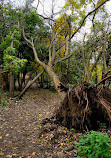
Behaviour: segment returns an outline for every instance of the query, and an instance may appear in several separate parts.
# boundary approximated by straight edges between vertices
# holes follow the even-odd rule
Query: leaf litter
[[[73,148],[76,144],[78,139],[81,134],[73,129],[70,129],[70,130],[63,126],[57,125],[54,124],[50,126],[50,123],[45,125],[44,125],[40,122],[46,118],[48,118],[52,117],[55,110],[57,106],[60,102],[58,95],[47,90],[35,89],[30,89],[23,97],[21,100],[17,101],[12,100],[7,98],[7,100],[8,106],[4,108],[5,107],[0,107],[0,157],[5,158],[65,158],[72,157],[72,158],[77,156],[77,150]]]

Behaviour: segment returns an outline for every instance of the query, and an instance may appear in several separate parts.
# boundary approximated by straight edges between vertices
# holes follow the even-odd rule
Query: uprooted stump
[[[111,121],[111,90],[107,88],[98,88],[97,86],[93,86],[86,82],[82,83],[84,84],[81,84],[75,88],[71,88],[65,87],[64,89],[63,85],[58,88],[61,88],[63,92],[67,88],[66,96],[61,104],[59,108],[56,112],[56,118],[57,122],[59,122],[63,125],[69,128],[73,128],[81,130],[85,129],[86,130],[92,130],[90,129],[97,130],[100,126],[100,124],[105,123],[109,128]]]
[[[109,128],[110,127],[111,119],[111,89],[110,89],[106,87],[98,88],[98,86],[93,86],[87,82],[84,82],[84,83],[74,88],[75,87],[67,87],[60,83],[60,85],[59,87],[61,90],[66,92],[66,95],[64,99],[61,103],[59,107],[55,112],[55,116],[52,117],[52,118],[44,120],[43,122],[45,123],[50,122],[60,124],[67,127],[68,128],[73,128],[79,130],[95,130],[100,129],[100,126],[104,124]]]

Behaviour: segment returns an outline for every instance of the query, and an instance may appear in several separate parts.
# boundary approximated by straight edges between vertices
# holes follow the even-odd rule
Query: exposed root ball
[[[105,123],[109,128],[111,121],[111,90],[107,88],[104,88],[100,89],[97,87],[91,86],[89,83],[85,82],[82,84],[81,84],[75,88],[69,88],[67,91],[66,96],[61,104],[59,108],[56,112],[56,118],[57,122],[60,122],[61,124],[70,128],[75,127],[73,128],[81,130],[85,129],[85,130],[87,129],[92,130],[90,129],[96,130],[99,128],[101,123]],[[62,89],[63,91],[63,86]]]

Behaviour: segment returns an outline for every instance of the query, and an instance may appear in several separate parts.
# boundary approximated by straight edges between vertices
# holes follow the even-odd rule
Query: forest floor
[[[43,126],[40,122],[47,117],[49,118],[50,117],[54,115],[55,108],[60,104],[60,100],[57,94],[48,90],[33,88],[33,89],[28,90],[23,97],[23,98],[17,101],[11,100],[11,98],[7,98],[3,101],[7,102],[7,106],[0,106],[0,157],[3,158],[69,158],[73,157],[72,158],[77,156],[77,151],[74,147],[77,142],[78,137],[82,134],[73,129],[69,131],[66,127],[60,126],[59,125],[57,129],[53,124],[53,129],[49,128],[47,123],[43,131]],[[41,131],[42,128],[42,133]]]

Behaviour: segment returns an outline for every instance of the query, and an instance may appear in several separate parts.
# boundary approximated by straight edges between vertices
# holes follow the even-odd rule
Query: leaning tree
[[[28,44],[32,47],[36,62],[39,63],[48,74],[50,78],[53,82],[56,89],[59,95],[62,100],[62,102],[55,114],[55,117],[52,118],[53,122],[60,122],[65,126],[70,127],[74,127],[74,128],[83,130],[84,129],[96,129],[99,127],[98,122],[104,122],[108,125],[110,124],[111,120],[111,102],[110,98],[111,94],[111,91],[104,88],[98,88],[98,86],[102,83],[104,83],[107,79],[111,77],[111,75],[110,74],[107,78],[107,73],[105,77],[98,85],[94,86],[86,82],[85,82],[74,88],[69,87],[62,84],[59,79],[53,68],[56,64],[65,60],[71,57],[74,52],[74,50],[71,51],[67,56],[59,58],[61,57],[59,56],[58,58],[58,53],[63,46],[68,42],[70,46],[70,41],[82,27],[88,17],[94,13],[95,14],[98,10],[101,7],[108,1],[106,0],[106,1],[99,3],[97,3],[97,5],[92,11],[85,15],[78,26],[72,34],[64,41],[58,46],[57,43],[58,42],[56,39],[59,34],[60,36],[61,30],[58,34],[55,28],[55,22],[51,22],[53,21],[53,14],[52,15],[49,19],[51,26],[51,31],[52,33],[50,41],[49,50],[49,60],[50,61],[46,62],[41,61],[38,55],[38,53],[35,46],[35,42],[32,38],[28,38],[27,33],[28,33],[25,26],[23,26],[23,36],[27,43]],[[63,25],[62,30],[65,29]],[[53,9],[52,12],[53,13]]]
[[[58,87],[59,87],[60,80],[59,79],[57,75],[54,71],[53,69],[56,64],[63,61],[64,60],[69,59],[67,58],[71,57],[74,52],[74,50],[73,50],[69,53],[71,54],[62,58],[57,58],[58,52],[65,44],[66,43],[70,41],[76,34],[81,28],[85,22],[88,17],[99,10],[99,8],[100,8],[109,0],[106,0],[100,3],[97,3],[97,5],[91,12],[87,13],[84,17],[82,16],[83,19],[79,22],[80,24],[78,26],[70,36],[70,38],[68,38],[65,42],[61,43],[59,48],[57,48],[56,39],[56,37],[60,34],[58,33],[57,35],[54,25],[55,25],[53,17],[54,10],[52,9],[52,14],[50,19],[49,17],[49,21],[52,21],[50,22],[52,35],[50,40],[51,40],[49,47],[49,61],[46,63],[40,60],[40,58],[38,56],[38,52],[36,51],[35,42],[33,38],[33,37],[28,38],[29,34],[28,30],[24,24],[23,27],[23,36],[27,43],[27,44],[31,46],[35,57],[36,62],[42,66],[45,71],[47,71],[48,74],[51,80],[53,81],[55,88],[57,91],[61,99],[63,100],[65,95],[64,94]],[[63,25],[63,27],[62,30],[64,27]],[[55,7],[51,7],[53,8]],[[21,96],[20,94],[19,96]]]

